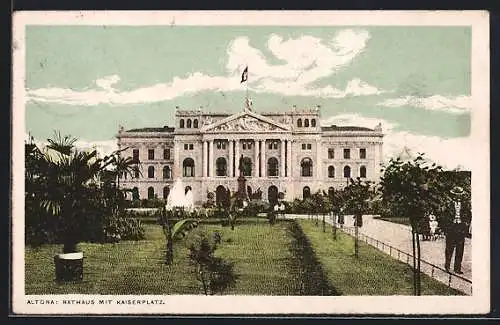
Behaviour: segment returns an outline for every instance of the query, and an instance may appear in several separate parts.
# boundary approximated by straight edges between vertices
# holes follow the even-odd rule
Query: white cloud
[[[431,110],[439,110],[457,114],[468,113],[472,108],[473,104],[471,96],[465,96],[447,97],[439,95],[433,95],[435,96],[423,97],[408,96],[399,98],[389,99],[377,104],[379,106],[384,106],[394,108],[394,107],[411,106]]]
[[[429,136],[403,131],[396,130],[396,124],[383,119],[362,116],[358,114],[343,114],[326,118],[321,121],[322,126],[336,125],[340,126],[351,125],[373,128],[380,122],[384,133],[383,153],[385,163],[392,157],[397,157],[405,148],[409,148],[412,153],[424,152],[427,158],[439,164],[448,169],[453,169],[459,167],[466,170],[471,170],[474,163],[474,158],[472,142],[470,137],[443,138],[435,136]]]
[[[351,96],[374,95],[382,92],[376,88],[356,78],[348,82],[345,89],[336,89],[330,85],[323,87],[316,87],[313,83],[322,78],[330,76],[340,69],[348,66],[365,48],[370,36],[368,32],[363,30],[346,29],[336,33],[331,40],[326,41],[312,36],[304,36],[284,40],[282,37],[274,34],[269,37],[267,45],[270,52],[284,63],[270,64],[262,51],[251,46],[248,37],[239,37],[233,40],[227,48],[226,75],[212,76],[197,71],[184,77],[175,77],[169,83],[160,83],[127,91],[119,91],[114,87],[120,80],[120,76],[115,74],[94,80],[96,87],[82,90],[76,90],[65,88],[43,88],[27,90],[28,98],[35,101],[60,103],[70,105],[129,104],[165,101],[188,94],[203,91],[243,91],[246,87],[240,84],[240,75],[245,65],[249,66],[248,88],[260,92],[287,95],[314,96],[340,98]]]

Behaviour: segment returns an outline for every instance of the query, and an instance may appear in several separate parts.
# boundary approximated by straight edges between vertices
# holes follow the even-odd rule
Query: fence
[[[450,287],[462,291],[463,293],[472,295],[472,281],[459,275],[451,273],[441,267],[421,259],[421,272],[430,276],[430,277],[448,285]],[[358,232],[358,239],[388,254],[392,257],[413,267],[413,255],[374,238]],[[337,225],[338,230],[340,230],[354,237],[355,235],[355,227],[345,226],[345,225],[341,228]]]

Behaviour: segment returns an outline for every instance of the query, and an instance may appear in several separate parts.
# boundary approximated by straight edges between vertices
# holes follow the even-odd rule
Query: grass
[[[217,230],[221,234],[222,242],[215,254],[232,261],[238,278],[235,286],[223,294],[255,295],[412,295],[412,273],[408,266],[361,242],[360,259],[353,257],[353,238],[338,231],[338,240],[333,241],[330,230],[323,234],[321,225],[316,227],[313,220],[280,221],[271,227],[264,218],[239,219],[234,231],[214,221],[200,225],[198,229],[209,234]],[[146,239],[139,241],[124,241],[114,244],[101,244],[81,243],[80,248],[84,253],[84,280],[76,283],[57,284],[54,280],[54,255],[62,251],[61,245],[47,245],[37,248],[25,248],[25,288],[26,294],[68,294],[72,293],[112,295],[125,294],[157,294],[161,295],[182,294],[202,294],[201,288],[193,273],[188,256],[189,250],[187,246],[194,231],[174,244],[174,263],[170,266],[164,265],[165,249],[165,240],[161,225],[145,224]],[[422,283],[422,294],[460,294],[423,274]]]
[[[161,226],[145,224],[146,239],[141,241],[124,241],[114,244],[99,244],[81,243],[80,248],[84,253],[84,281],[77,283],[58,284],[54,280],[54,269],[53,256],[63,251],[61,245],[45,245],[39,248],[26,248],[26,275],[26,294],[64,294],[68,293],[99,294],[200,294],[201,289],[193,273],[187,256],[189,251],[187,245],[190,235],[174,244],[174,262],[172,266],[164,265],[165,241]],[[226,294],[271,295],[290,295],[294,293],[296,284],[287,264],[291,256],[286,244],[290,241],[285,224],[277,224],[271,228],[265,219],[254,219],[242,221],[246,223],[237,225],[234,231],[219,224],[201,224],[199,228],[208,232],[220,231],[223,242],[217,251],[217,255],[227,258],[235,263],[235,270],[239,277],[236,286]]]
[[[331,285],[342,295],[413,295],[413,280],[411,267],[394,259],[365,243],[360,241],[359,259],[354,256],[354,238],[338,230],[337,235],[337,240],[334,241],[330,226],[324,234],[321,225],[317,226],[313,221],[303,220],[297,220],[299,224],[309,239],[316,255],[322,265]],[[422,273],[421,280],[422,295],[463,295],[459,291],[450,288]]]

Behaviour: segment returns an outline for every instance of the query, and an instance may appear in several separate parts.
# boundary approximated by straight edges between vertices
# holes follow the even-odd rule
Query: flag
[[[241,81],[240,83],[246,82],[248,78],[248,65],[244,70],[241,77]]]

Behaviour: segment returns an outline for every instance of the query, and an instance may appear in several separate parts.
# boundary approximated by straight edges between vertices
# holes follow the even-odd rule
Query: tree
[[[162,210],[160,222],[161,222],[166,240],[166,252],[165,265],[171,265],[173,261],[173,257],[174,253],[173,248],[174,240],[185,237],[188,232],[193,228],[198,226],[199,221],[194,219],[183,219],[178,221],[172,225],[171,223],[173,212],[169,210],[167,210],[163,206]]]
[[[196,237],[194,242],[190,244],[189,251],[190,249],[189,257],[195,268],[196,279],[202,284],[204,295],[213,295],[218,293],[222,293],[236,283],[237,277],[234,271],[234,264],[214,255],[220,241],[220,234],[214,234],[212,243],[203,232]]]
[[[359,177],[355,180],[351,179],[349,185],[345,187],[342,194],[345,209],[354,215],[355,220],[354,224],[355,228],[355,256],[359,258],[359,229],[362,225],[362,216],[370,211],[370,203],[375,195],[371,182],[367,181],[362,181]]]
[[[424,154],[420,153],[413,160],[403,161],[399,158],[390,160],[388,165],[384,168],[379,189],[383,200],[390,208],[393,215],[400,215],[409,218],[412,231],[414,294],[419,296],[421,292],[420,277],[420,240],[419,235],[423,233],[423,223],[426,222],[426,216],[432,211],[438,211],[442,205],[442,200],[447,196],[442,194],[446,191],[444,183],[441,181],[442,177],[442,167],[425,161]]]
[[[137,162],[132,159],[134,158],[130,157],[125,158],[120,155],[118,155],[115,162],[114,163],[114,168],[113,172],[116,178],[118,188],[120,188],[120,179],[125,176],[123,175],[128,175],[131,177],[133,177],[137,166]],[[126,148],[122,150],[126,150],[128,148]]]
[[[37,202],[41,209],[54,218],[63,236],[63,253],[69,253],[76,252],[78,243],[81,239],[82,233],[81,228],[89,214],[89,210],[99,198],[100,184],[100,178],[105,170],[114,164],[120,151],[116,151],[100,159],[96,150],[88,152],[77,150],[74,146],[77,139],[70,136],[62,136],[57,132],[54,137],[48,140],[48,144],[44,151],[31,147],[32,158],[26,168],[32,168],[34,163],[38,166],[29,173],[37,173],[31,179],[36,178],[38,195]],[[108,206],[100,204],[103,213],[108,212]]]

